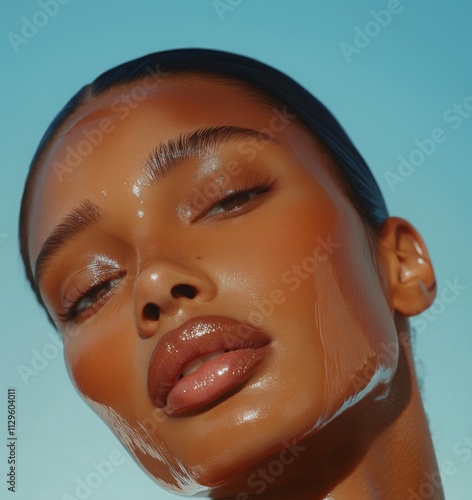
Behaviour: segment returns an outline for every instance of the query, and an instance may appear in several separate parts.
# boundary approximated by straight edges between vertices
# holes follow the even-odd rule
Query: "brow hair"
[[[187,134],[182,134],[177,137],[162,142],[151,151],[144,166],[144,175],[147,181],[163,180],[177,163],[192,158],[205,158],[216,148],[220,145],[226,142],[245,140],[255,140],[277,142],[276,140],[267,134],[253,129],[233,126],[216,126],[212,127],[202,128]]]
[[[54,256],[56,255],[66,242],[70,240],[92,224],[101,220],[103,215],[99,207],[94,203],[89,200],[83,200],[78,208],[71,211],[53,231],[44,244],[43,244],[35,265],[35,285],[39,292],[39,285],[44,272]]]

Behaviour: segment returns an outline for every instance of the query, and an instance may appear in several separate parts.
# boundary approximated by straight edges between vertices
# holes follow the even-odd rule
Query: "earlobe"
[[[389,298],[391,309],[396,311],[406,316],[415,316],[430,307],[434,300],[436,292],[436,282],[433,268],[425,245],[421,237],[409,223],[401,218],[391,217],[386,222],[380,238],[379,250],[387,269],[389,284]]]

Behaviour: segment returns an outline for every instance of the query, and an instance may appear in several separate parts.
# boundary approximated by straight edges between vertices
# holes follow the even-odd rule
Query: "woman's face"
[[[329,421],[390,380],[397,358],[382,356],[382,347],[396,340],[396,332],[360,218],[334,180],[327,154],[289,112],[263,103],[236,84],[214,78],[166,76],[159,82],[138,83],[110,91],[78,112],[56,140],[43,161],[32,198],[29,246],[33,269],[40,263],[40,290],[48,310],[64,336],[66,362],[71,377],[84,399],[99,413],[151,475],[170,488],[189,494],[221,482],[294,441],[329,427]]]

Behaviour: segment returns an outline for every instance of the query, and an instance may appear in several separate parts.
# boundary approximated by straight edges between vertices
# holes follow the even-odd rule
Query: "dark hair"
[[[312,95],[292,79],[281,72],[267,65],[247,57],[220,51],[201,49],[179,49],[153,53],[120,65],[105,72],[74,95],[54,119],[43,136],[31,163],[21,203],[19,232],[21,252],[27,277],[41,304],[42,302],[29,261],[26,226],[30,209],[31,190],[34,184],[35,174],[48,147],[54,140],[63,124],[85,103],[110,89],[142,79],[150,75],[181,74],[204,74],[223,77],[242,82],[263,96],[267,97],[279,105],[285,106],[290,113],[294,113],[298,121],[305,125],[326,148],[334,161],[352,204],[368,227],[378,230],[388,217],[388,212],[381,192],[368,166],[334,116]]]

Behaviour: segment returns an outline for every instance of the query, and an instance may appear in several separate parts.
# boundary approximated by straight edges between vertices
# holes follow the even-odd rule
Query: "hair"
[[[21,205],[19,230],[20,248],[27,277],[40,303],[44,307],[29,260],[27,227],[31,201],[31,194],[35,184],[36,175],[48,148],[59,134],[62,127],[83,105],[111,89],[141,80],[150,75],[184,74],[205,75],[221,77],[242,83],[279,106],[285,106],[288,111],[296,115],[296,120],[304,125],[327,150],[333,160],[345,192],[367,228],[378,234],[388,216],[387,208],[380,190],[368,166],[339,123],[321,102],[291,78],[274,68],[248,57],[221,51],[202,49],[179,49],[153,53],[119,65],[103,73],[90,84],[84,87],[72,97],[53,120],[44,134],[33,157],[25,184]]]

